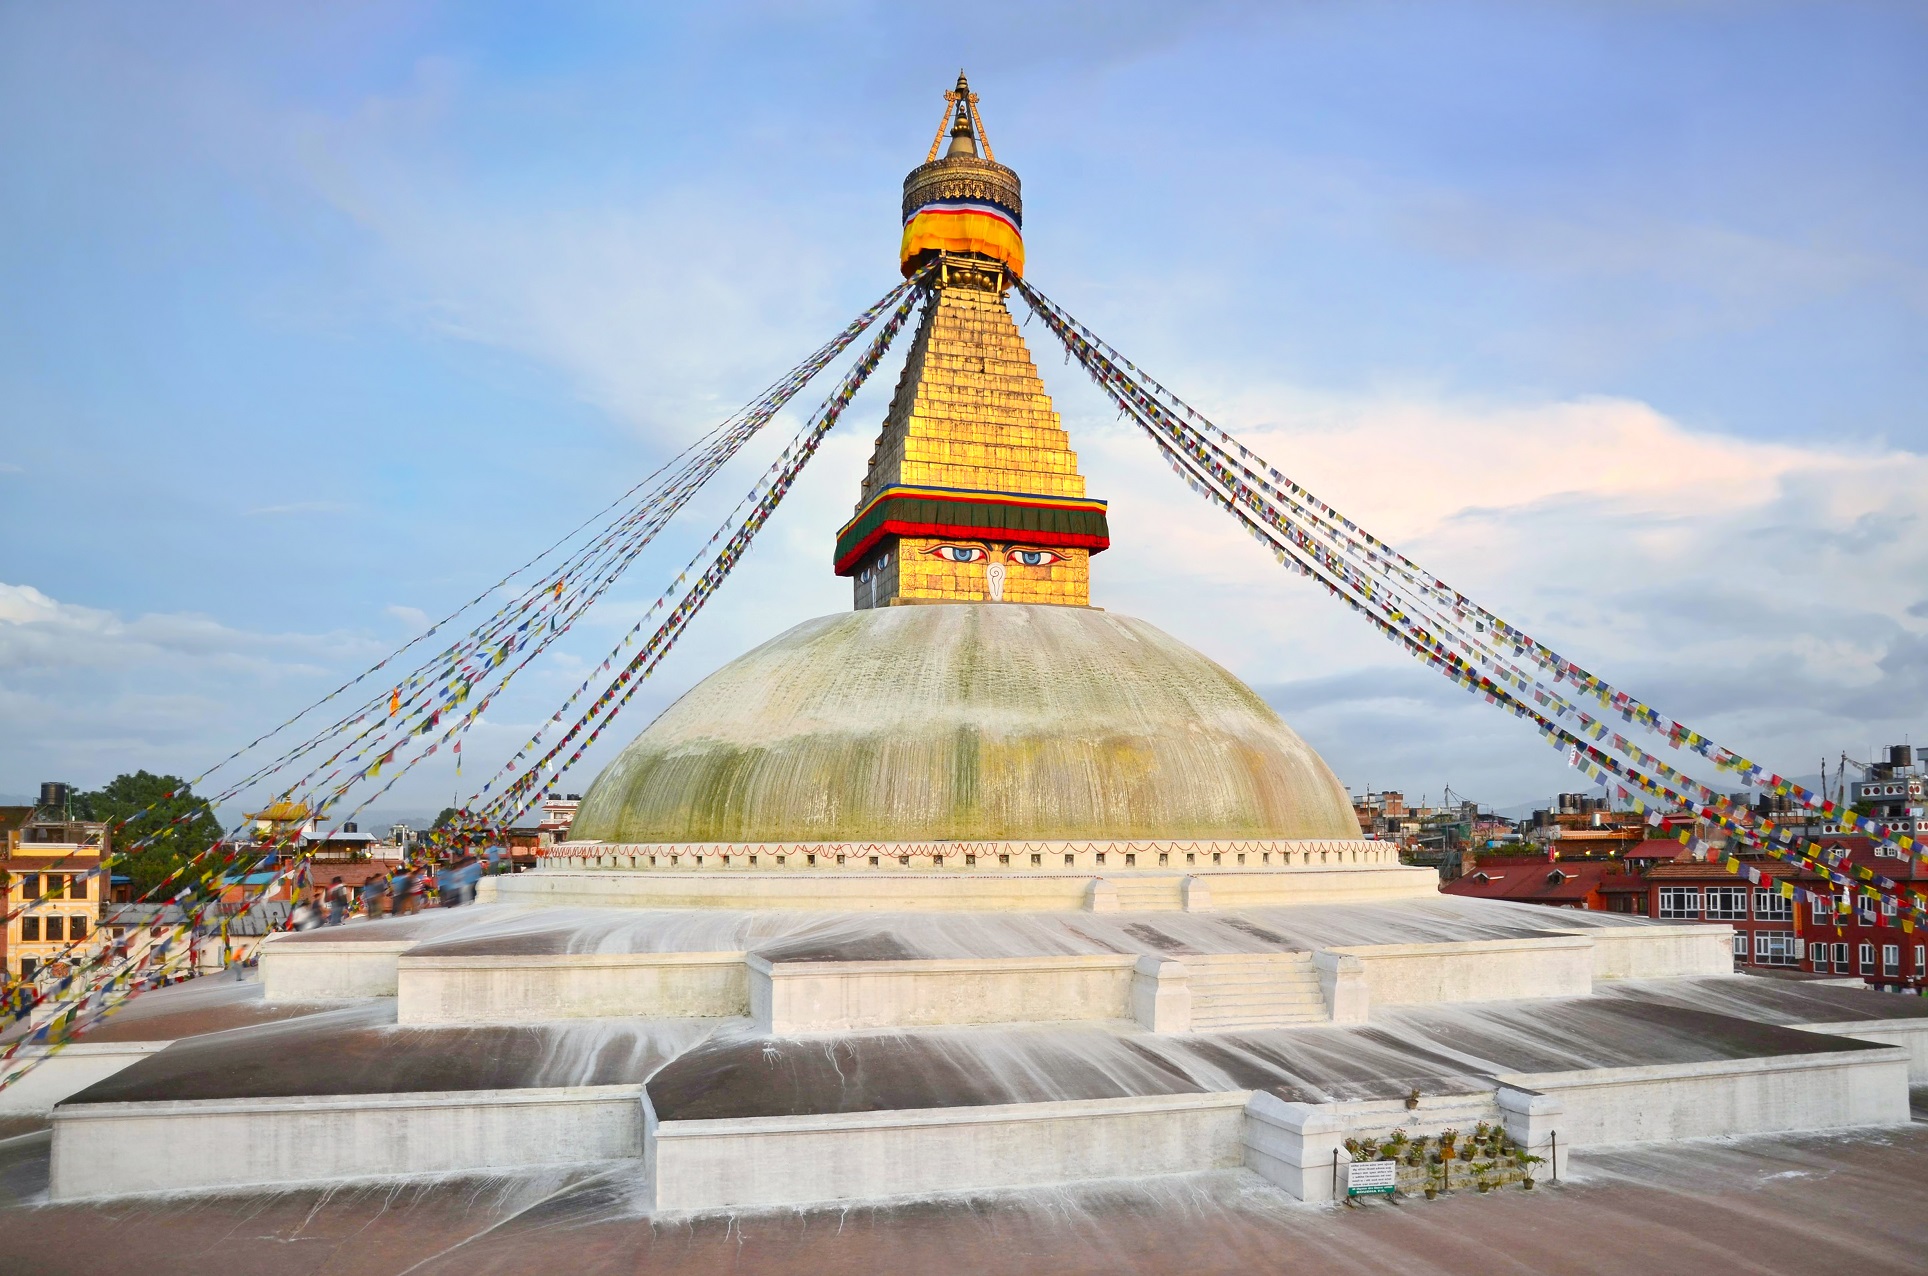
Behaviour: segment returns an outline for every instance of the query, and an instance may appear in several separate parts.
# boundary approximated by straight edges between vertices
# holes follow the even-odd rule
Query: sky
[[[134,768],[193,776],[408,640],[749,399],[894,283],[901,176],[922,159],[958,66],[968,69],[994,148],[1023,178],[1029,280],[1300,482],[1467,593],[1681,721],[1791,776],[1928,731],[1928,10],[1914,3],[1658,3],[901,4],[61,3],[0,0],[0,794],[59,779],[90,787]],[[1182,487],[1032,324],[1025,331],[1115,539],[1094,565],[1093,602],[1165,627],[1256,686],[1349,784],[1514,807],[1584,785],[1534,733],[1409,661]],[[828,565],[898,363],[860,397],[717,600],[565,788],[579,790],[660,707],[722,663],[799,621],[850,606]],[[466,778],[432,761],[394,791],[392,813],[434,812],[510,753],[655,597],[803,417],[787,413],[470,736]]]

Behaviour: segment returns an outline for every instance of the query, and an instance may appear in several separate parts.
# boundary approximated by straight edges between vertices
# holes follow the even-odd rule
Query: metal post
[[[1335,1147],[1333,1154],[1332,1189],[1332,1199],[1339,1200],[1339,1149]]]
[[[1553,1182],[1556,1186],[1559,1182],[1557,1136],[1557,1130],[1552,1130],[1550,1134],[1550,1141],[1552,1152]]]

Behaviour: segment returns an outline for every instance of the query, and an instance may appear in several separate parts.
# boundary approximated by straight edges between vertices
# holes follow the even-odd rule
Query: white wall
[[[1701,975],[1733,974],[1733,927],[1718,924],[1692,923],[1677,925],[1636,925],[1588,928],[1583,932],[1594,941],[1594,978],[1601,980],[1631,979]]]
[[[1324,951],[1362,961],[1370,1007],[1587,995],[1592,991],[1594,956],[1592,942],[1584,936],[1551,936],[1536,938],[1429,943],[1340,946]]]
[[[27,1047],[0,1069],[0,1075],[7,1075],[31,1061],[32,1069],[0,1090],[0,1114],[46,1114],[60,1101],[166,1047],[170,1042],[156,1041],[96,1044],[82,1041],[51,1049],[45,1046]]]
[[[641,1086],[629,1085],[453,1093],[70,1105],[54,1112],[51,1196],[56,1201],[147,1192],[272,1185],[640,1157],[642,1150]]]
[[[1106,954],[1014,958],[771,963],[753,955],[749,958],[751,1015],[761,1030],[779,1034],[820,1031],[961,1024],[1123,1019],[1131,1017],[1130,995],[1135,957]]]
[[[398,1022],[408,1024],[455,1022],[516,1022],[578,1017],[619,1017],[698,1018],[740,1016],[749,1013],[748,984],[742,952],[587,954],[486,957],[401,957],[398,966]]]
[[[315,941],[285,933],[264,939],[260,952],[260,978],[267,1003],[289,1003],[346,1000],[397,995],[397,959],[419,940],[373,941]]]
[[[646,1162],[655,1206],[661,1211],[698,1211],[805,1204],[1033,1186],[1239,1166],[1246,1092],[750,1119],[648,1123]]]

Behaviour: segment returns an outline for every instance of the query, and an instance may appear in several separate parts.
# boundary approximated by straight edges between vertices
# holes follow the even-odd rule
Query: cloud
[[[181,662],[316,672],[346,655],[359,654],[368,644],[345,635],[272,634],[233,628],[195,613],[149,613],[130,620],[110,611],[56,600],[32,586],[0,583],[0,666],[14,674],[34,669],[125,668],[148,664]]]
[[[1499,406],[1411,399],[1317,399],[1282,388],[1243,394],[1217,418],[1294,479],[1492,610],[1662,710],[1785,772],[1825,752],[1901,736],[1928,716],[1928,638],[1918,583],[1928,571],[1928,457],[1903,450],[1760,443],[1691,430],[1644,404],[1614,399]],[[1549,788],[1576,781],[1538,757],[1539,737],[1421,668],[1319,590],[1282,570],[1227,517],[1168,478],[1141,437],[1094,422],[1085,459],[1093,493],[1111,499],[1114,547],[1094,568],[1096,601],[1153,618],[1260,686],[1352,782],[1402,783],[1436,792],[1445,782],[1505,802],[1536,773]]]

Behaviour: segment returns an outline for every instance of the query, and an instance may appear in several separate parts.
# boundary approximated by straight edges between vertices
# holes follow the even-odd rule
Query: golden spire
[[[976,158],[979,154],[973,125],[975,96],[969,92],[968,83],[964,73],[960,70],[956,89],[946,94],[947,100],[955,104],[954,121],[951,131],[951,142],[945,158],[967,157]]]
[[[852,579],[858,609],[913,603],[1013,602],[1089,606],[1089,558],[1109,545],[1105,502],[1087,496],[1078,460],[1004,299],[1009,280],[1024,270],[1018,175],[994,160],[968,82],[961,71],[926,162],[905,177],[900,262],[907,275],[934,263],[929,285],[933,292],[871,458],[854,516],[839,532],[834,559],[836,572]],[[936,155],[948,123],[953,141],[945,156]]]

